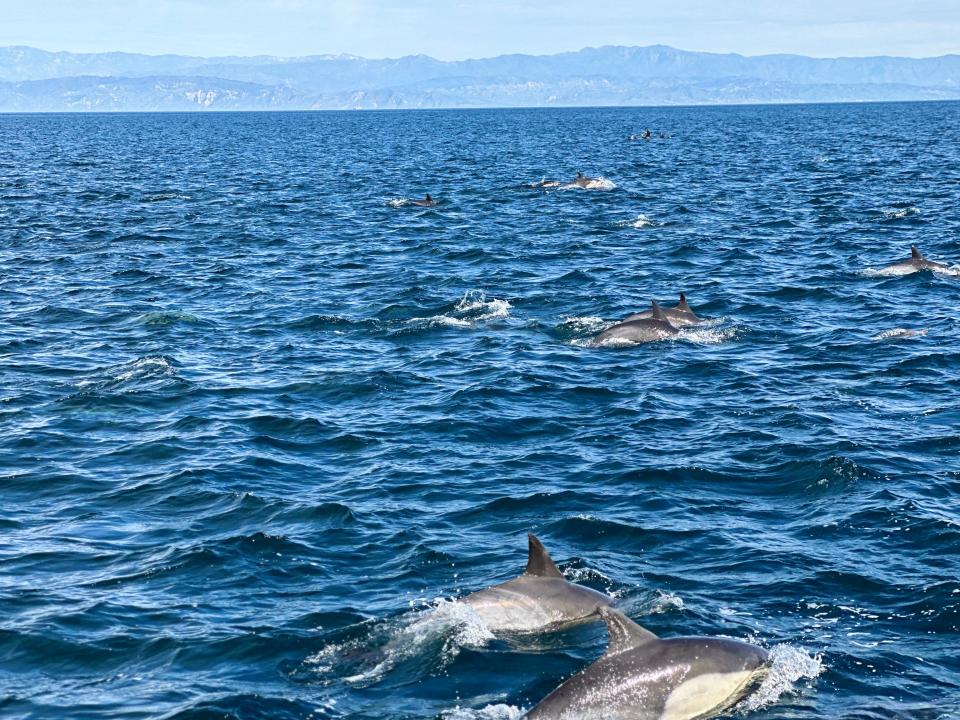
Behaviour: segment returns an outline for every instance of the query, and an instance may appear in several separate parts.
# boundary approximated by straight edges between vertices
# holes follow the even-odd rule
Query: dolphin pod
[[[664,308],[663,313],[671,324],[676,327],[680,327],[698,324],[704,320],[697,316],[688,304],[685,293],[681,292],[679,298],[679,304],[672,308]],[[629,322],[637,320],[652,318],[653,313],[653,309],[629,315],[623,322]]]
[[[612,607],[610,597],[565,579],[540,541],[532,534],[528,534],[528,561],[525,573],[512,580],[468,595],[460,600],[474,609],[492,632],[551,630],[600,617],[606,625],[609,639],[606,653],[594,663],[562,683],[524,716],[528,720],[695,720],[708,718],[736,704],[758,686],[770,668],[769,654],[760,647],[733,640],[703,637],[659,638]]]
[[[594,347],[614,341],[622,341],[636,343],[651,342],[668,338],[676,335],[680,332],[670,321],[665,313],[655,300],[652,302],[649,316],[643,318],[623,321],[608,328],[596,336],[590,343]]]
[[[597,611],[606,624],[609,637],[608,650],[599,660],[564,682],[525,715],[526,720],[691,720],[710,717],[733,706],[753,690],[769,671],[770,657],[762,648],[734,640],[700,637],[660,638],[632,621],[619,611],[601,606]]]
[[[609,605],[611,601],[606,595],[566,580],[540,541],[534,535],[528,534],[528,562],[525,572],[512,580],[468,595],[461,601],[474,609],[491,631],[533,631],[585,621],[596,613],[598,607]]]

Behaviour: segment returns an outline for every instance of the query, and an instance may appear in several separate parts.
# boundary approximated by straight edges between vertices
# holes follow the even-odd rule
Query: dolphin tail
[[[656,635],[631,620],[621,612],[606,606],[598,606],[597,612],[606,625],[609,638],[608,646],[605,655],[616,655],[657,639]]]
[[[528,562],[525,574],[529,576],[549,578],[563,578],[563,576],[542,544],[533,534],[528,534],[528,541],[529,547]]]

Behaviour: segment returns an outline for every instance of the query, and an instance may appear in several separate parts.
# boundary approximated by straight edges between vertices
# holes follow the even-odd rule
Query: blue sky
[[[661,43],[689,50],[759,54],[784,52],[820,56],[887,54],[918,57],[960,52],[960,0],[795,0],[791,2],[731,0],[490,0],[471,2],[452,0],[69,0],[0,0],[0,45],[28,45],[45,49],[90,52],[117,50],[155,54],[238,55],[264,54],[290,56],[344,52],[373,58],[422,53],[443,59],[490,56],[509,52],[550,53],[606,44],[645,45]]]

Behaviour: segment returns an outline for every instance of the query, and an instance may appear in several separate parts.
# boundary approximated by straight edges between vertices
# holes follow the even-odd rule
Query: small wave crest
[[[894,208],[889,208],[882,211],[884,219],[889,220],[900,220],[919,213],[919,209],[916,207],[911,205],[909,206]]]
[[[171,200],[188,200],[192,197],[179,191],[170,191],[158,191],[144,194],[141,199],[142,202],[147,203],[161,202]]]
[[[480,647],[495,637],[479,616],[469,605],[445,599],[438,599],[428,607],[379,624],[363,637],[328,645],[306,659],[305,663],[315,674],[328,678],[340,677],[350,685],[367,685],[379,681],[395,668],[406,662],[446,666],[455,658],[463,647]]]
[[[110,391],[129,385],[147,386],[175,376],[175,369],[172,361],[164,355],[146,356],[120,365],[104,368],[101,372],[99,377],[85,379],[77,383],[77,388],[83,393],[92,393]]]
[[[475,323],[507,318],[510,314],[511,306],[507,300],[493,299],[487,300],[485,292],[481,290],[470,290],[459,300],[449,312],[429,317],[417,317],[409,319],[406,324],[423,327],[454,327],[467,328],[472,327]]]
[[[785,644],[779,644],[770,649],[771,667],[759,688],[737,706],[736,711],[739,716],[750,712],[773,705],[783,694],[793,692],[796,682],[802,679],[814,679],[825,670],[820,655],[812,655],[801,649]]]
[[[663,224],[650,218],[646,215],[641,213],[634,220],[625,220],[619,221],[616,225],[621,228],[626,228],[643,229],[653,227],[658,227]]]
[[[919,329],[896,328],[887,330],[874,335],[871,339],[877,341],[901,339],[924,336],[928,334],[928,329]]]

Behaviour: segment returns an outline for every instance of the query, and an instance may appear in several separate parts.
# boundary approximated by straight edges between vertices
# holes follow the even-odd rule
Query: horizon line
[[[678,109],[776,107],[855,105],[927,104],[936,103],[960,103],[960,98],[946,99],[884,100],[790,101],[726,103],[698,103],[655,105],[573,105],[422,107],[398,108],[374,108],[244,109],[150,110],[60,110],[16,111],[0,110],[0,116],[67,115],[99,115],[108,116],[131,115],[182,115],[193,116],[239,114],[377,113],[491,111],[523,111],[556,110],[565,111],[586,110],[647,109],[651,110]]]
[[[565,50],[549,53],[510,52],[484,56],[445,60],[423,53],[413,53],[390,57],[370,57],[346,53],[318,53],[290,56],[267,54],[244,55],[240,54],[214,55],[198,55],[179,53],[150,53],[121,50],[90,51],[52,50],[30,45],[0,45],[0,50],[30,50],[55,55],[95,56],[100,55],[127,55],[154,58],[177,57],[207,60],[230,59],[268,59],[287,62],[315,59],[349,59],[373,61],[394,61],[409,58],[424,58],[440,63],[474,62],[505,57],[519,57],[542,58],[577,54],[593,50],[616,49],[638,49],[643,50],[661,48],[683,53],[722,57],[761,58],[786,57],[816,60],[859,60],[878,59],[933,60],[956,57],[960,57],[960,50],[939,55],[925,56],[891,55],[843,55],[819,56],[794,53],[767,53],[751,55],[733,51],[722,52],[691,50],[659,43],[648,45],[630,45],[612,44],[584,46],[577,50]]]

